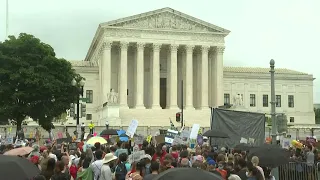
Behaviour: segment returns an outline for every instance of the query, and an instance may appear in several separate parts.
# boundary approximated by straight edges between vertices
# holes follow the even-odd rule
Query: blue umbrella
[[[128,137],[124,137],[120,135],[127,133],[123,130],[119,130],[117,131],[120,141],[127,142],[129,141],[129,138]]]

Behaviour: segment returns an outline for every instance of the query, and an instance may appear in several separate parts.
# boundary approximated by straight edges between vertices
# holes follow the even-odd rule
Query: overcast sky
[[[240,0],[159,0],[155,1],[149,0],[90,0],[9,0],[9,34],[18,35],[21,31],[32,34],[49,44],[55,49],[57,56],[70,60],[83,60],[85,57],[95,32],[100,23],[165,7],[169,7],[232,31],[226,39],[225,66],[238,66],[269,67],[269,62],[271,58],[275,59],[277,68],[286,68],[313,74],[316,79],[314,83],[314,101],[320,103],[320,12],[320,0]],[[0,0],[0,40],[5,39],[6,33],[5,0]]]

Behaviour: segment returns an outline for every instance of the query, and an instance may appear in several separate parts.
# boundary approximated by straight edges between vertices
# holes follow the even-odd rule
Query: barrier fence
[[[315,164],[313,164],[311,165],[304,162],[290,162],[289,164],[283,165],[278,168],[278,178],[275,179],[284,180],[320,180],[320,162]]]

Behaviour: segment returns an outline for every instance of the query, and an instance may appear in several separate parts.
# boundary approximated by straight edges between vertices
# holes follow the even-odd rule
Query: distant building
[[[139,119],[139,126],[169,126],[169,117],[174,121],[176,113],[180,111],[182,98],[185,106],[184,117],[187,126],[194,124],[199,124],[203,127],[210,127],[210,107],[216,107],[225,105],[238,110],[266,113],[270,113],[270,77],[269,68],[257,68],[223,67],[223,56],[225,45],[224,37],[228,35],[230,31],[169,8],[165,8],[100,24],[84,61],[71,61],[75,70],[87,79],[84,88],[84,95],[87,99],[87,114],[81,121],[93,122],[103,127],[107,118],[111,126],[127,126],[133,118]],[[313,109],[313,76],[309,74],[286,69],[276,69],[276,89],[277,113],[287,113],[288,122],[299,124],[315,124],[315,119]],[[116,106],[112,105],[108,108],[109,104],[105,107],[110,89],[118,93]],[[105,114],[119,115],[119,119],[108,119]],[[184,97],[181,96],[182,89],[181,83],[183,79],[183,85]],[[269,59],[265,61],[267,67]]]

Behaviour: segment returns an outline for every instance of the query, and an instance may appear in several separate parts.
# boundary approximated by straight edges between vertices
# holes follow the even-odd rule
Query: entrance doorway
[[[160,78],[160,105],[162,109],[165,109],[166,107],[166,103],[167,105],[166,101],[167,99],[166,94],[167,90],[166,92],[167,86],[167,79],[165,78]]]

